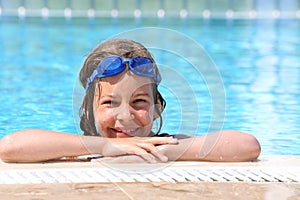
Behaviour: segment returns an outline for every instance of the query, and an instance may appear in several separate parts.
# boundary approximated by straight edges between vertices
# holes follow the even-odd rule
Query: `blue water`
[[[38,128],[62,131],[78,134],[78,129],[76,123],[77,111],[76,102],[80,101],[79,88],[74,86],[77,82],[77,75],[85,57],[96,44],[120,32],[147,26],[164,27],[174,30],[192,38],[200,44],[212,59],[215,64],[224,84],[226,105],[224,105],[226,113],[224,121],[220,122],[224,129],[232,129],[244,131],[255,135],[259,140],[262,146],[262,154],[269,155],[300,155],[300,88],[300,20],[213,20],[143,19],[139,21],[132,19],[99,19],[95,20],[83,19],[66,20],[62,18],[44,20],[37,18],[27,18],[23,20],[1,17],[0,22],[0,93],[0,137],[17,130],[28,128]],[[163,128],[165,132],[176,132],[182,124],[186,133],[191,134],[196,129],[198,135],[206,133],[211,119],[212,106],[211,97],[204,79],[195,75],[187,63],[168,52],[153,50],[153,54],[159,63],[172,66],[184,77],[192,92],[196,94],[196,108],[186,109],[193,96],[188,93],[182,83],[169,77],[165,77],[165,86],[160,88],[167,100],[166,121]],[[177,40],[172,42],[175,48],[185,48],[192,53],[194,49],[189,49],[189,45]],[[196,56],[189,59],[198,59]],[[171,74],[163,72],[166,76]],[[73,109],[73,97],[75,104]]]

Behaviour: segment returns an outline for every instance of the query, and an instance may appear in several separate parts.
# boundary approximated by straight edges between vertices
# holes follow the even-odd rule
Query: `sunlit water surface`
[[[197,41],[206,51],[216,65],[224,84],[226,99],[226,114],[223,123],[223,129],[232,129],[244,131],[255,135],[259,140],[262,146],[262,153],[266,155],[278,154],[283,155],[300,155],[300,88],[300,21],[295,20],[235,20],[231,21],[221,20],[180,20],[176,19],[154,20],[143,19],[139,21],[132,19],[113,20],[109,19],[99,19],[95,20],[83,19],[33,19],[27,18],[23,20],[1,17],[0,22],[0,64],[1,68],[0,75],[0,137],[17,130],[28,128],[41,128],[80,134],[76,124],[78,116],[78,107],[73,108],[73,94],[76,107],[81,100],[80,89],[76,86],[73,93],[74,86],[77,82],[77,75],[85,57],[96,44],[123,31],[148,26],[163,27],[175,30]],[[188,67],[188,63],[168,52],[153,50],[152,52],[158,63],[173,67],[188,83],[196,98],[196,105],[190,109],[186,108],[193,96],[186,92],[180,81],[168,76],[168,72],[162,72],[166,87],[161,86],[161,90],[167,101],[167,108],[164,115],[165,119],[163,132],[175,133],[179,130],[188,134],[202,135],[208,132],[211,118],[211,97],[204,80],[195,74],[192,67]],[[192,52],[188,44],[170,40],[176,48],[180,47]]]

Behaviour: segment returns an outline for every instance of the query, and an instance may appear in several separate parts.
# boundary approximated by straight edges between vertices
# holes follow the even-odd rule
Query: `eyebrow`
[[[134,94],[131,96],[135,98],[140,97],[144,97],[142,96],[147,97],[151,98],[151,95],[148,93],[136,93],[138,94]],[[110,98],[114,99],[118,98],[118,95],[108,94],[109,95],[100,96],[99,99]]]
[[[150,97],[152,96],[148,93],[136,93],[138,94],[134,94],[133,97],[137,97],[142,96]]]
[[[100,99],[107,98],[118,98],[114,95],[110,94],[108,95],[100,96]]]

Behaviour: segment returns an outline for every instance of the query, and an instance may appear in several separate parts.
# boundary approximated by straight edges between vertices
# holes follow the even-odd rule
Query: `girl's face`
[[[126,70],[119,75],[103,78],[102,78],[95,90],[94,102],[93,107],[95,122],[98,133],[103,137],[116,138],[137,136],[140,137],[145,137],[150,135],[154,116],[154,101],[152,87],[152,82],[150,78],[143,77],[136,75],[128,70]]]

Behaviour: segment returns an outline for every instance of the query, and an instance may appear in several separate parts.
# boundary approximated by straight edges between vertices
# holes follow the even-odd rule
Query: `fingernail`
[[[158,162],[154,159],[153,159],[149,162],[153,164],[157,163]]]
[[[170,143],[177,144],[178,143],[178,139],[177,138],[173,138]]]
[[[168,161],[168,157],[166,156],[162,156],[161,160],[164,162],[167,162]]]

